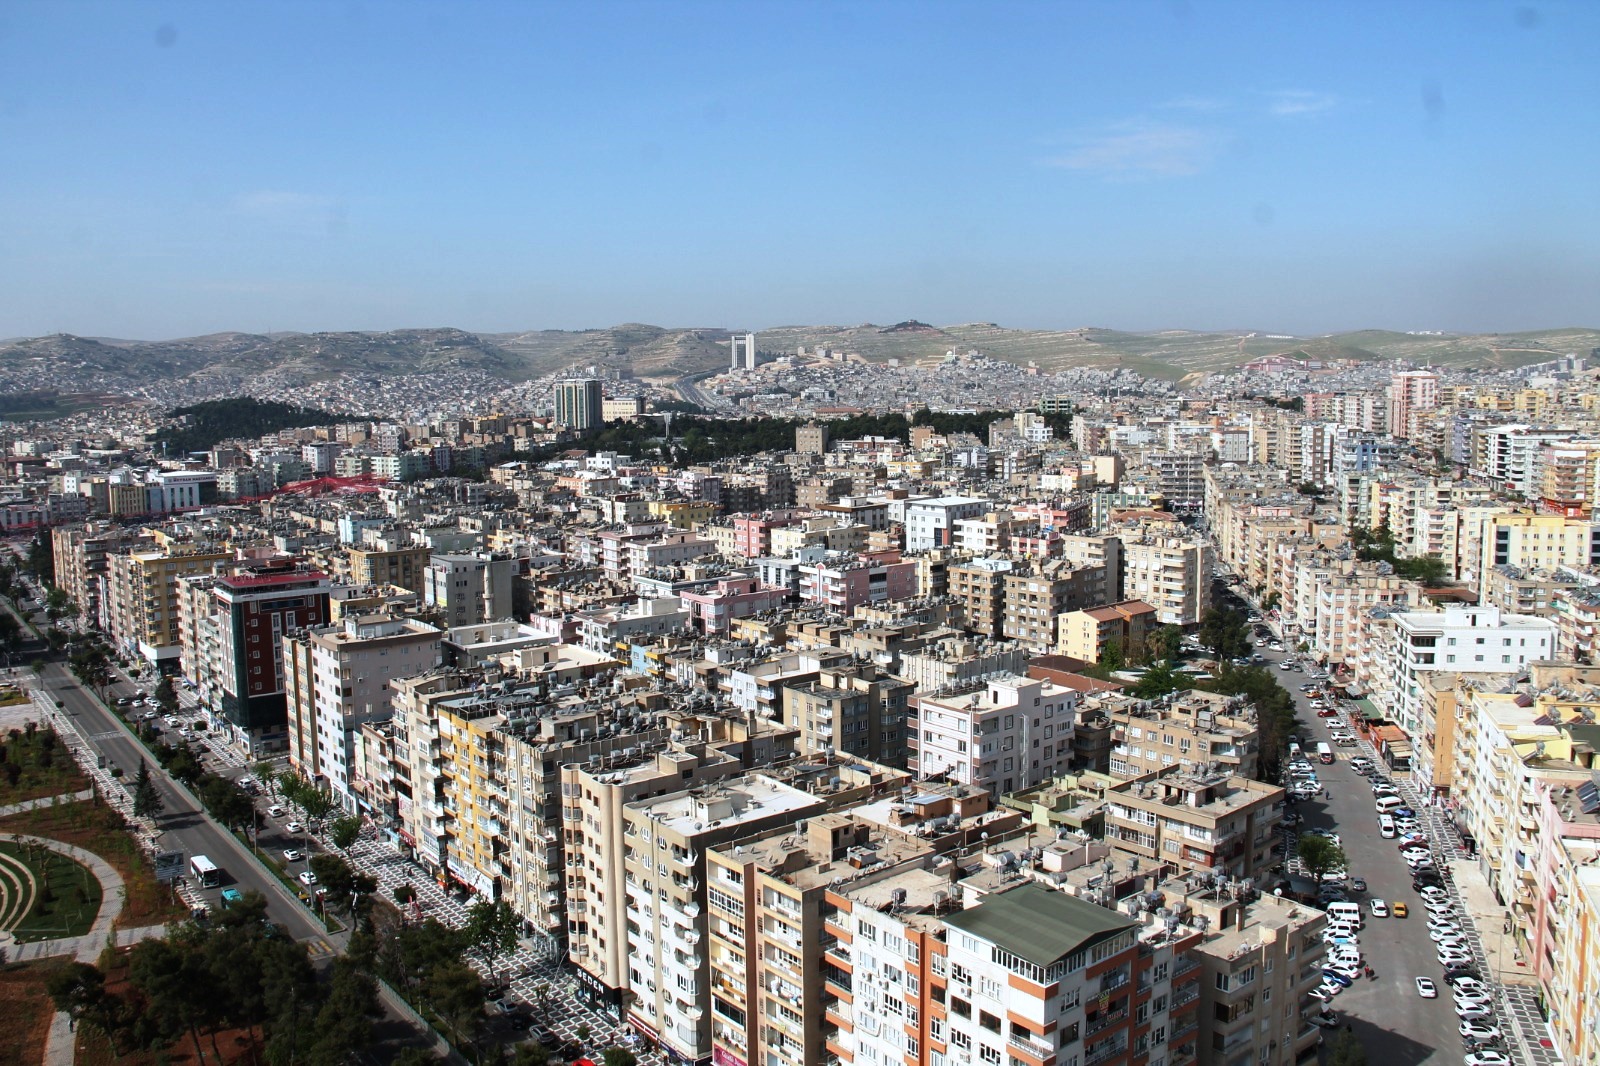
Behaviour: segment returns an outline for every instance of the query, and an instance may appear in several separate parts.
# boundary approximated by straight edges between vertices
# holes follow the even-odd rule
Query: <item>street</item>
[[[1461,1063],[1464,1052],[1456,1015],[1429,937],[1420,895],[1411,888],[1412,873],[1400,856],[1396,840],[1380,837],[1371,783],[1349,767],[1350,759],[1363,756],[1383,766],[1365,740],[1353,747],[1335,747],[1335,763],[1315,767],[1328,795],[1294,806],[1305,819],[1299,829],[1327,829],[1339,833],[1350,876],[1365,878],[1367,891],[1350,895],[1363,908],[1365,924],[1359,940],[1363,955],[1377,976],[1362,980],[1335,998],[1331,1006],[1353,1026],[1373,1061],[1400,1065]],[[1299,686],[1307,681],[1303,670],[1280,670],[1279,664],[1286,654],[1257,647],[1273,673],[1294,698],[1308,747],[1331,740],[1332,727],[1341,719],[1318,717]],[[1459,842],[1437,811],[1422,807],[1403,774],[1391,775],[1414,808],[1440,868],[1457,856]],[[1518,1036],[1502,1008],[1498,1024],[1507,1032],[1512,1053],[1533,1066],[1550,1066],[1555,1061]],[[1462,928],[1472,945],[1480,973],[1490,976],[1481,941],[1460,901],[1457,887],[1449,878],[1445,887],[1456,902]],[[1373,917],[1369,903],[1374,899],[1408,904],[1408,918]],[[1423,999],[1415,988],[1416,977],[1428,977],[1441,986],[1439,999]]]

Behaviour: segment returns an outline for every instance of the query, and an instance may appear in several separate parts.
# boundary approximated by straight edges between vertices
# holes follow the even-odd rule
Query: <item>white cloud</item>
[[[1212,162],[1223,140],[1211,130],[1161,123],[1132,122],[1117,125],[1098,136],[1086,139],[1072,151],[1048,161],[1050,165],[1066,169],[1090,172],[1113,178],[1166,177],[1190,175],[1202,171]]]
[[[1339,104],[1339,98],[1335,94],[1304,90],[1281,90],[1270,94],[1269,113],[1281,117],[1299,116],[1319,113],[1331,110]]]

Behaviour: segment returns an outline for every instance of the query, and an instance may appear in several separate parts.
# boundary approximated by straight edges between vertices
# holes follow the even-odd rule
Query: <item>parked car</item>
[[[302,872],[298,875],[298,879],[303,885],[312,886],[317,884],[318,880],[315,874],[308,870]]]
[[[1457,1029],[1463,1038],[1481,1042],[1495,1041],[1501,1039],[1502,1034],[1497,1027],[1483,1025],[1480,1023],[1463,1021]]]
[[[284,827],[286,831],[292,834],[298,834],[303,832],[305,828],[303,824],[297,821],[289,821]]]
[[[1511,1066],[1512,1060],[1507,1053],[1493,1049],[1481,1049],[1467,1053],[1463,1060],[1464,1066]]]
[[[291,848],[283,850],[283,857],[286,862],[295,862],[300,860],[304,857],[302,852],[298,849]]]
[[[1415,982],[1418,993],[1424,998],[1432,999],[1438,997],[1438,990],[1436,985],[1431,979],[1424,977],[1416,977]]]
[[[286,810],[281,806],[277,805],[273,805],[268,808],[267,812],[269,816],[275,818],[282,817]]]

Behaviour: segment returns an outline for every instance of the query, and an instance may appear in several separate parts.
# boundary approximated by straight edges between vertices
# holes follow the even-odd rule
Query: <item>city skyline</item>
[[[1600,211],[1586,185],[1596,157],[1591,104],[1600,88],[1580,46],[1600,32],[1600,9],[1582,4],[1285,8],[1253,3],[1121,6],[833,5],[540,7],[519,5],[252,8],[134,4],[17,5],[1,40],[0,135],[11,149],[0,185],[4,338],[54,333],[159,340],[223,331],[375,330],[451,325],[483,332],[604,327],[627,321],[760,328],[789,324],[993,321],[1020,328],[1235,329],[1310,335],[1366,328],[1482,333],[1588,325],[1600,279]]]

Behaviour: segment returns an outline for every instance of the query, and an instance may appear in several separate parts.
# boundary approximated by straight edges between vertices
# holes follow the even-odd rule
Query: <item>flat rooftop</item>
[[[1040,967],[1047,967],[1071,954],[1137,926],[1137,922],[1113,911],[1033,883],[985,898],[978,906],[946,917],[946,923],[996,945]]]

